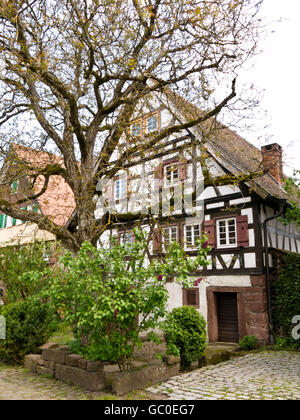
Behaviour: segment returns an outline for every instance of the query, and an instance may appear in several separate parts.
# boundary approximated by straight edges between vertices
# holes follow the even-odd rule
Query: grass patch
[[[0,361],[0,372],[3,371],[4,371],[10,368],[11,366],[4,364],[3,365]]]
[[[48,341],[50,342],[54,342],[58,344],[64,345],[69,344],[72,340],[73,342],[74,338],[70,327],[66,326],[63,324],[61,324],[60,328],[50,337]]]

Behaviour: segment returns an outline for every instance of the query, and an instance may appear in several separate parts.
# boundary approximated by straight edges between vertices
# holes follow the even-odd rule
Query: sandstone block
[[[54,370],[46,368],[47,367],[41,366],[37,366],[37,373],[40,374],[46,375],[49,376],[54,377]]]
[[[81,356],[77,354],[69,354],[66,356],[65,363],[65,364],[69,366],[78,367],[78,364],[79,360],[83,359],[82,356]]]
[[[88,372],[85,370],[75,367],[58,364],[57,363],[55,373],[55,378],[59,380],[70,382],[75,385],[79,385],[88,390],[95,392],[101,391],[104,387],[104,376],[103,372]]]
[[[83,358],[82,358],[78,360],[78,366],[81,370],[82,369],[86,370],[87,364],[87,360],[86,360]]]
[[[52,342],[47,342],[49,343],[46,343],[39,347],[40,352],[41,351],[51,348],[56,348],[60,346],[56,343]]]
[[[56,363],[65,364],[65,359],[68,353],[67,351],[62,351],[58,349],[60,348],[49,348],[51,349],[47,349],[43,350],[42,355],[43,359],[48,361],[52,361]]]
[[[24,361],[24,368],[29,370],[31,372],[36,373],[38,364],[42,361],[42,357],[40,355],[34,354],[28,354],[30,355],[26,355]]]
[[[87,370],[89,372],[99,372],[103,371],[103,363],[99,361],[87,361],[86,371]]]

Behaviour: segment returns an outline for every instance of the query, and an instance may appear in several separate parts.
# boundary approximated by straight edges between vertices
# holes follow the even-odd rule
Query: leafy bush
[[[299,343],[291,337],[275,337],[275,341],[274,348],[276,350],[297,350],[299,347]]]
[[[154,260],[147,264],[147,238],[143,232],[135,230],[135,242],[131,244],[120,244],[114,241],[109,249],[97,249],[89,243],[85,242],[75,257],[71,253],[67,252],[61,257],[59,265],[54,269],[46,269],[49,284],[45,294],[50,300],[53,307],[63,315],[65,323],[71,326],[77,344],[78,352],[87,355],[92,359],[116,361],[122,371],[131,365],[131,357],[135,348],[141,346],[142,342],[139,336],[141,332],[154,329],[165,314],[165,307],[168,295],[165,285],[165,280],[168,275],[176,273],[178,281],[183,283],[186,287],[190,287],[188,277],[190,272],[197,267],[207,265],[206,256],[208,249],[200,246],[198,257],[193,260],[187,257],[178,244],[172,242],[164,261]]]
[[[244,350],[251,350],[255,349],[258,345],[259,342],[257,337],[253,336],[244,336],[239,342],[239,347]]]
[[[0,284],[4,286],[5,292],[3,299],[4,303],[7,304],[23,300],[40,292],[43,285],[42,273],[44,269],[48,264],[46,256],[50,245],[36,241],[27,245],[17,246],[10,246],[5,248],[1,248],[0,253]]]
[[[299,254],[289,253],[283,256],[280,256],[277,262],[278,269],[274,277],[272,284],[272,299],[274,331],[277,337],[286,338],[285,342],[294,343],[294,347],[300,347],[300,340],[293,340],[292,335],[292,330],[294,327],[292,320],[295,315],[300,315],[300,258]]]
[[[181,360],[181,369],[186,370],[190,368],[192,362],[200,359],[203,357],[206,345],[206,340],[207,336],[206,331],[206,323],[204,318],[194,307],[184,306],[183,307],[175,308],[168,314],[165,320],[162,324],[162,329],[164,333],[167,344],[167,353],[176,355],[180,354]]]
[[[25,301],[17,302],[2,306],[0,309],[0,315],[5,317],[6,325],[6,338],[0,341],[0,359],[14,363],[21,363],[26,354],[31,353],[36,353],[39,346],[45,343],[57,327],[58,323],[57,319],[48,305],[36,299],[28,299]]]

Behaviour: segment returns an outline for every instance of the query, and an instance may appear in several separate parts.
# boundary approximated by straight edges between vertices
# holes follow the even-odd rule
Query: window
[[[234,247],[237,246],[237,238],[236,219],[234,218],[229,218],[225,219],[217,220],[217,246],[220,248]]]
[[[131,133],[133,137],[137,137],[141,136],[142,132],[142,122],[141,120],[136,122],[131,125]]]
[[[197,309],[199,309],[199,288],[192,288],[188,289],[182,289],[182,304],[185,306],[192,306]]]
[[[16,194],[18,189],[18,180],[14,181],[11,183],[11,194]]]
[[[177,226],[169,226],[163,228],[163,235],[165,248],[171,243],[169,242],[177,241],[178,239],[178,231]]]
[[[133,122],[130,125],[130,134],[134,137],[141,137],[141,136],[158,130],[159,128],[159,112],[155,112],[151,114]]]
[[[124,232],[120,234],[120,243],[123,245],[128,244],[132,244],[134,241],[134,233],[132,232]]]
[[[184,233],[185,247],[190,249],[196,247],[196,243],[199,238],[200,240],[200,232],[201,232],[199,224],[195,224],[193,225],[185,225],[184,228]]]
[[[146,119],[146,134],[151,132],[159,130],[158,129],[158,115],[157,113],[153,115],[152,115]]]
[[[179,180],[179,171],[178,164],[176,161],[175,163],[169,164],[165,166],[165,173],[166,181],[167,185],[171,185],[175,183]]]
[[[124,198],[126,195],[126,179],[124,178],[120,178],[115,181],[115,198],[116,200],[120,200]]]
[[[1,214],[0,217],[0,228],[5,228],[7,223],[7,215],[3,214]]]

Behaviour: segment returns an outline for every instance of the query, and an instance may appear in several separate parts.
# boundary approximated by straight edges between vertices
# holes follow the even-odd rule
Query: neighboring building
[[[48,164],[56,164],[62,162],[62,158],[49,153],[22,146],[15,144],[11,145],[10,153],[14,153],[18,160],[12,164],[11,158],[5,162],[1,171],[2,177],[7,179],[8,183],[1,186],[1,193],[5,195],[7,200],[13,203],[38,193],[42,189],[44,182],[44,178],[40,175],[35,181],[33,189],[31,187],[31,182],[33,177],[26,168],[30,166],[37,168],[44,168]],[[36,199],[26,201],[19,205],[20,208],[26,210],[33,210],[51,218],[56,224],[63,226],[67,225],[75,207],[75,200],[71,189],[62,177],[56,175],[50,177],[46,191]],[[31,242],[35,239],[42,240],[53,240],[56,238],[51,233],[41,230],[33,223],[15,219],[7,215],[0,213],[0,247]]]
[[[48,164],[60,163],[62,159],[52,154],[40,151],[30,148],[13,144],[9,152],[15,153],[17,160],[13,164],[11,160],[6,161],[1,169],[2,179],[9,181],[1,186],[1,193],[5,196],[7,200],[13,203],[17,201],[33,195],[40,191],[43,185],[43,181],[42,177],[38,177],[35,182],[33,190],[30,187],[30,178],[32,175],[25,170],[28,164],[38,168],[43,168]],[[47,190],[41,196],[34,200],[28,200],[19,205],[21,209],[34,211],[51,217],[53,221],[59,225],[63,226],[67,225],[75,207],[75,201],[72,191],[63,178],[59,176],[51,176],[49,182]],[[0,214],[0,248],[11,246],[18,246],[31,243],[35,240],[47,242],[55,241],[55,236],[47,231],[39,229],[37,225],[33,223],[15,219],[5,214]],[[44,256],[48,259],[48,254]]]
[[[98,186],[107,199],[107,206],[124,215],[134,213],[146,214],[150,207],[158,222],[152,231],[153,238],[151,252],[153,257],[161,254],[169,242],[175,240],[180,242],[190,256],[195,255],[194,245],[201,232],[205,231],[212,249],[209,253],[209,266],[203,271],[195,274],[195,280],[200,276],[204,279],[197,287],[185,290],[172,280],[165,283],[169,293],[169,309],[184,305],[194,306],[207,319],[209,342],[224,341],[236,342],[244,336],[256,335],[263,344],[269,341],[266,270],[265,253],[271,259],[268,253],[269,247],[300,253],[300,233],[294,225],[285,226],[276,218],[265,223],[268,243],[264,244],[264,221],[278,214],[287,197],[282,187],[282,150],[278,144],[267,145],[260,150],[224,126],[217,125],[217,130],[209,132],[209,126],[205,123],[205,128],[197,126],[166,138],[148,152],[137,153],[133,160],[127,162],[122,170],[104,187]],[[175,121],[183,122],[201,113],[200,109],[167,90],[164,94],[155,95],[142,105],[143,113],[133,116],[129,133],[137,139],[152,131],[159,131]],[[202,189],[203,179],[200,162],[201,156],[200,146],[196,141],[206,135],[207,162],[213,175],[239,174],[256,170],[260,163],[270,167],[270,173],[238,186],[203,187],[202,202],[191,202],[188,197],[195,198],[195,189]],[[134,241],[133,230],[136,223],[123,221],[108,229],[101,238],[100,246],[109,243],[109,236],[118,236],[122,242]],[[104,213],[103,198],[99,199],[96,213],[99,217]],[[181,193],[187,197],[187,204],[182,205]],[[116,161],[119,155],[116,151],[110,162]],[[145,222],[142,228],[151,230]]]

